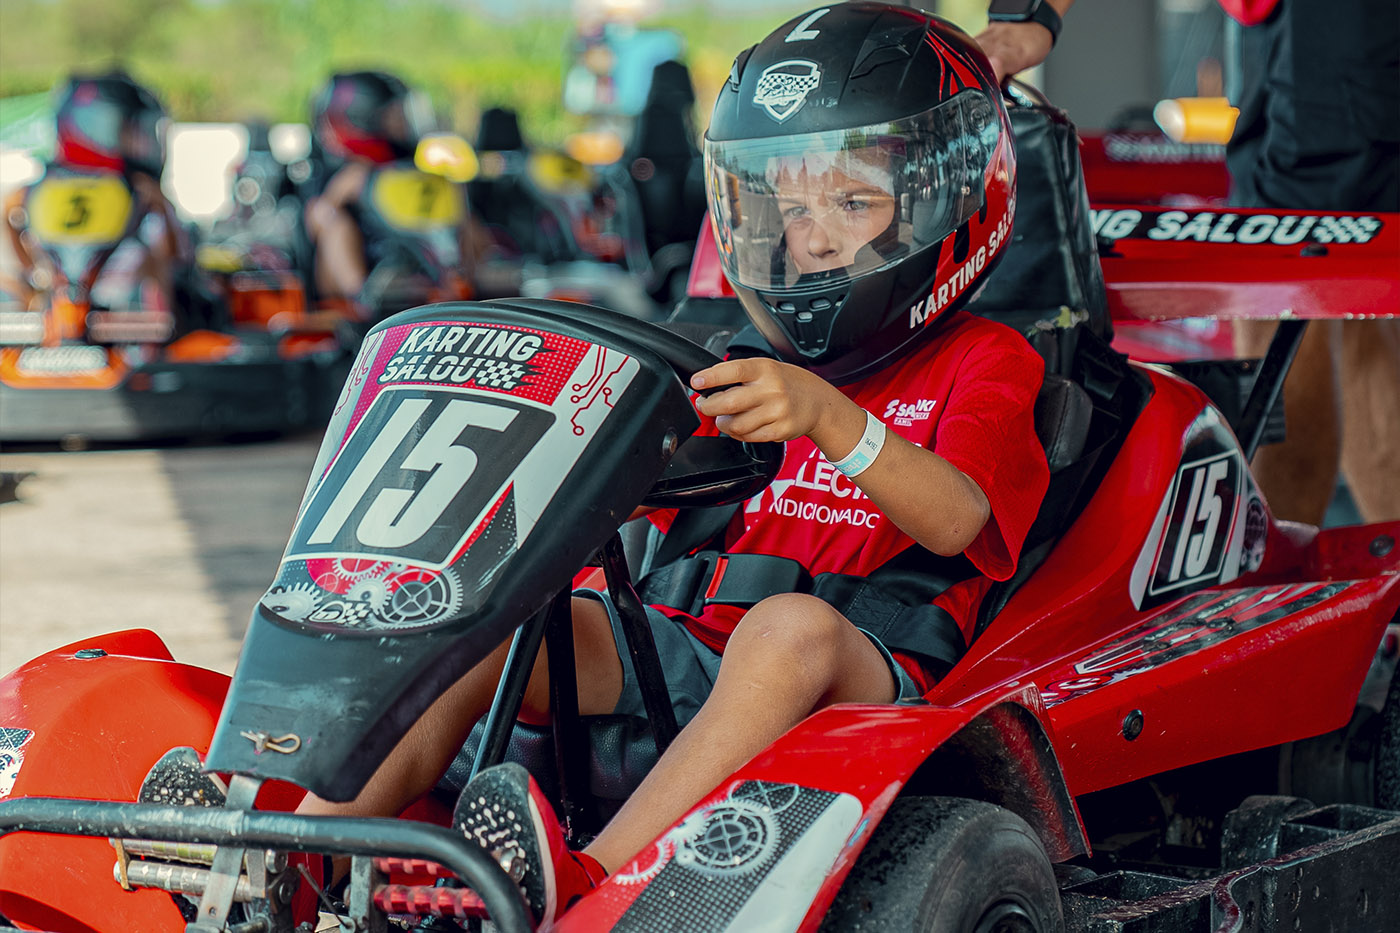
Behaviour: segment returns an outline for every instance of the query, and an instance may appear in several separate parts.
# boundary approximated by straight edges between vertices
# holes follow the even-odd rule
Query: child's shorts
[[[683,726],[692,719],[711,691],[721,665],[721,656],[693,635],[686,626],[647,605],[646,611],[679,726]],[[623,687],[614,714],[646,718],[644,702],[617,611],[607,592],[580,589],[574,591],[573,596],[598,599],[608,612],[624,675]],[[920,690],[905,669],[893,659],[888,649],[874,636],[862,630],[883,656],[895,679],[898,693],[894,703],[915,704],[923,702]]]

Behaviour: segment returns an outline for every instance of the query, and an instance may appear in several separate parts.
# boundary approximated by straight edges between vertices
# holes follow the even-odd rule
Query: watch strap
[[[1062,26],[1062,19],[1058,11],[1049,3],[1044,0],[1031,0],[1028,11],[1023,13],[989,13],[989,21],[1020,22],[1035,22],[1045,27],[1051,34],[1052,48],[1056,42]]]

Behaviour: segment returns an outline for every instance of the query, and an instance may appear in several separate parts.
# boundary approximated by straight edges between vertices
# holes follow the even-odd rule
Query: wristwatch
[[[992,22],[1035,22],[1045,27],[1050,33],[1053,47],[1061,29],[1062,19],[1057,10],[1044,0],[991,0],[988,12],[988,20]]]

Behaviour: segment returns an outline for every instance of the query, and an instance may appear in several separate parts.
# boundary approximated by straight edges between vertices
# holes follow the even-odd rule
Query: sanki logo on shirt
[[[905,403],[899,398],[890,400],[881,420],[888,420],[893,418],[893,424],[903,426],[910,426],[916,421],[924,421],[930,418],[937,403],[937,399],[921,399],[913,402]]]

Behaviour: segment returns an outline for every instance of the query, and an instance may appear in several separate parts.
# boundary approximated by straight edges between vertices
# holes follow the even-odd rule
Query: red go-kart
[[[1271,223],[1241,211],[1208,225],[1236,237],[1154,237],[1170,219],[1121,220],[1101,263],[1070,125],[1051,107],[1024,100],[1013,107],[1022,188],[1013,249],[972,308],[1021,322],[1048,364],[1036,418],[1052,469],[1051,489],[1014,577],[990,596],[974,642],[920,705],[842,705],[816,712],[731,775],[651,845],[563,916],[558,930],[1382,930],[1400,914],[1400,891],[1389,878],[1400,834],[1400,680],[1394,678],[1400,574],[1396,523],[1324,530],[1275,520],[1249,473],[1303,318],[1394,313],[1400,293],[1393,266],[1375,261],[1400,249],[1396,216],[1315,217],[1308,229],[1369,233],[1298,244],[1249,239]],[[314,818],[290,813],[302,791],[349,800],[433,699],[514,631],[515,644],[491,713],[448,774],[449,783],[506,757],[527,761],[579,842],[597,830],[676,731],[660,674],[619,527],[637,505],[724,508],[763,493],[781,449],[698,436],[686,378],[716,356],[674,332],[598,308],[515,299],[421,306],[371,329],[334,414],[276,579],[254,612],[234,678],[180,664],[146,631],[96,637],[40,657],[0,680],[0,914],[17,928],[65,931],[289,931],[290,851],[352,855],[341,929],[531,929],[529,913],[504,870],[445,823],[446,805],[429,797],[403,819]],[[1234,411],[1167,367],[1137,365],[1109,348],[1108,308],[1125,317],[1284,317],[1281,335]],[[609,588],[619,603],[647,701],[648,721],[577,719],[567,596],[580,580]],[[682,316],[685,332],[721,342],[734,307],[701,255]],[[554,730],[512,729],[534,657],[548,638],[554,686]]]

